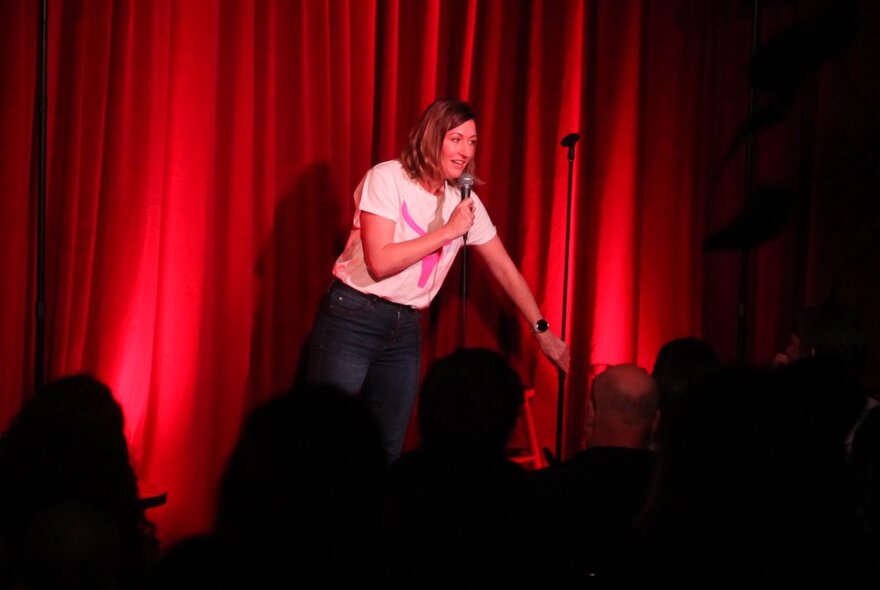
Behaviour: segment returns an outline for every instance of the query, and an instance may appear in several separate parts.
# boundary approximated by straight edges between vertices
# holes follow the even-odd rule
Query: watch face
[[[536,322],[535,331],[539,333],[543,333],[549,329],[549,325],[547,321],[543,319],[541,319]]]

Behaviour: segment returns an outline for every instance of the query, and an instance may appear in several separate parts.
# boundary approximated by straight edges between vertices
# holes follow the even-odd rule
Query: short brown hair
[[[415,180],[425,180],[434,179],[442,176],[440,157],[443,141],[447,132],[470,120],[475,119],[470,106],[465,102],[454,99],[438,99],[428,106],[415,126],[411,130],[400,160],[405,171]],[[464,172],[474,175],[474,160],[470,159]]]

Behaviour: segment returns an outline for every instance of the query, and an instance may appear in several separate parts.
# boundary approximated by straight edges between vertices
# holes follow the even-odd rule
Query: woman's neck
[[[426,191],[435,195],[441,194],[445,186],[445,180],[420,180],[420,184]]]

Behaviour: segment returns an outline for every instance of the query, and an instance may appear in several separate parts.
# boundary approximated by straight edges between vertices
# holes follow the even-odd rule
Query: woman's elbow
[[[377,282],[382,280],[393,274],[388,267],[380,262],[373,260],[369,257],[365,257],[365,263],[366,269],[372,280]]]

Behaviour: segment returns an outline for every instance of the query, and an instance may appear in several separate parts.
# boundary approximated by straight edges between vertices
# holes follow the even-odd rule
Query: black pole
[[[467,298],[467,241],[467,233],[463,237],[464,242],[461,250],[462,252],[460,290],[461,306],[459,348],[465,348],[466,344],[466,318],[467,310],[466,306]]]
[[[749,277],[750,268],[750,251],[747,247],[740,250],[740,269],[737,311],[736,358],[737,366],[745,366],[747,351]],[[748,135],[745,150],[745,163],[743,189],[743,205],[747,207],[749,196],[752,191],[754,168],[754,133]],[[760,0],[753,0],[753,22],[751,46],[751,54],[753,59],[757,51],[759,31],[759,22]],[[755,92],[753,84],[749,89],[748,120],[752,119],[755,108]]]
[[[564,262],[562,310],[560,336],[564,341],[566,337],[566,323],[568,294],[569,260],[573,179],[573,174],[575,154],[575,145],[579,138],[579,133],[570,133],[561,140],[561,145],[568,148],[568,172],[567,193],[565,247]],[[566,375],[563,370],[557,369],[558,384],[557,405],[556,452],[556,460],[563,460],[563,453],[565,414],[565,385]]]
[[[461,311],[460,340],[459,344],[460,348],[465,348],[466,342],[466,315],[467,311],[466,307],[467,297],[467,244],[468,234],[466,231],[462,237],[463,242],[462,247],[461,286]],[[465,172],[458,180],[461,199],[463,201],[471,196],[471,191],[475,180],[472,174]]]
[[[38,146],[37,191],[36,247],[36,278],[34,374],[35,390],[42,386],[45,375],[44,365],[45,317],[46,308],[45,297],[46,184],[47,134],[47,112],[48,94],[47,90],[48,30],[48,0],[42,0],[40,8],[40,20],[38,54],[38,80],[37,99],[38,118],[36,142]]]

